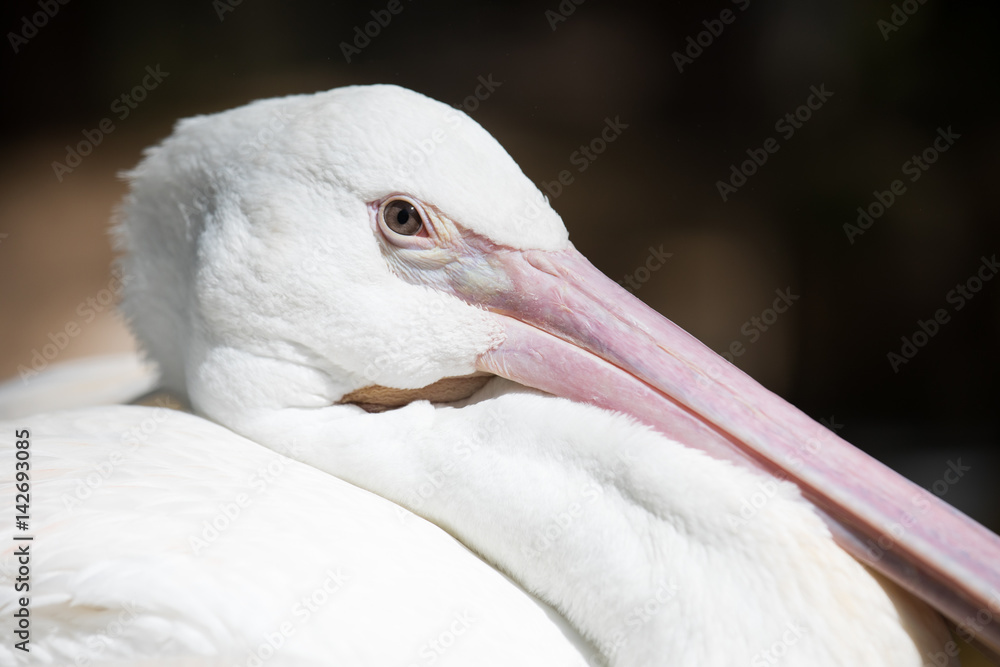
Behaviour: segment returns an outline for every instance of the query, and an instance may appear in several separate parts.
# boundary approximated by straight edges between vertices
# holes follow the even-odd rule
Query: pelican
[[[0,649],[2,664],[475,665],[957,665],[957,650],[941,613],[965,636],[995,650],[1000,644],[1000,539],[857,450],[758,384],[601,274],[573,248],[562,220],[494,138],[465,114],[410,90],[380,84],[260,101],[227,112],[185,120],[135,168],[114,229],[123,283],[122,308],[166,391],[188,403],[193,414],[146,406],[96,406],[36,415],[4,423],[4,462],[30,452],[30,525],[23,530],[4,519],[6,547],[0,602],[7,623],[30,610],[30,654],[8,637]],[[30,592],[14,593],[21,560],[30,560]],[[5,485],[5,508],[15,504],[13,483]]]

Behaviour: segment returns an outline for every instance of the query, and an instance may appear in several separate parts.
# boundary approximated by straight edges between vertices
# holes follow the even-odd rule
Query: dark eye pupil
[[[383,210],[383,216],[384,224],[394,233],[408,236],[416,234],[423,228],[423,221],[419,212],[413,204],[404,200],[392,200],[386,204]]]

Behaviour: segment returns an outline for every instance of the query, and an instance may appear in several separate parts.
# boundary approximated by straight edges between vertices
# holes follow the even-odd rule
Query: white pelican
[[[895,665],[956,664],[954,644],[936,608],[985,646],[1000,646],[1000,539],[850,446],[762,387],[603,276],[572,248],[561,219],[498,143],[470,118],[438,102],[395,86],[365,86],[257,102],[225,113],[185,120],[135,168],[116,230],[125,279],[123,309],[169,391],[187,400],[200,417],[146,407],[105,407],[35,416],[4,424],[3,460],[14,466],[14,429],[30,429],[32,526],[20,534],[6,519],[7,560],[0,597],[7,622],[23,606],[13,591],[18,536],[31,535],[31,658],[53,664],[188,664],[332,664]],[[8,636],[0,651],[4,665],[29,660]]]

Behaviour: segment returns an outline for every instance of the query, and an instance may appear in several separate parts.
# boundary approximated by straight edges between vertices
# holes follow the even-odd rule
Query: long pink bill
[[[929,603],[986,646],[1000,652],[1000,537],[851,445],[761,385],[602,274],[574,249],[555,252],[510,250],[477,238],[467,240],[462,259],[446,267],[448,289],[468,302],[480,305],[501,316],[507,341],[481,357],[478,368],[548,392],[629,414],[684,444],[742,465],[751,465],[797,484],[820,511],[843,549]],[[993,622],[981,623],[987,613]]]

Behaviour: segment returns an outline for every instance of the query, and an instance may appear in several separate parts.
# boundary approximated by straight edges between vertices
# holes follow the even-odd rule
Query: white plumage
[[[395,504],[253,443],[205,420],[161,408],[108,407],[32,417],[35,459],[34,664],[70,664],[81,654],[97,663],[146,657],[201,657],[205,664],[248,664],[281,640],[283,622],[293,626],[268,664],[475,664],[602,665],[602,655],[621,665],[724,665],[780,653],[784,665],[920,665],[922,655],[940,649],[948,634],[934,612],[870,574],[834,544],[827,530],[790,484],[777,485],[759,514],[744,520],[741,503],[773,483],[664,439],[629,420],[558,398],[497,386],[462,411],[419,403],[382,415],[361,415],[345,420],[337,442],[326,442],[331,458],[357,460],[359,473],[345,476],[399,503]],[[404,509],[408,505],[504,569],[555,607],[592,641],[582,641],[523,591],[433,525]],[[476,619],[448,650],[435,650],[429,643],[462,618]],[[330,573],[343,575],[317,613],[298,603],[320,590]],[[3,613],[9,617],[11,586],[3,582]],[[5,555],[4,578],[14,573],[10,548]],[[9,485],[3,501],[13,504]]]
[[[174,658],[154,664],[172,664],[251,665],[398,664],[579,665],[572,632],[556,616],[437,527],[386,500],[260,446],[206,420],[163,408],[111,406],[31,417],[33,454],[32,636],[30,656],[13,649],[9,640],[0,645],[0,664],[148,664],[142,660]],[[3,616],[11,619],[11,584],[18,568],[10,548],[3,556]],[[9,484],[2,496],[5,508],[14,506]],[[6,529],[3,544],[11,544],[11,530]]]
[[[224,114],[187,120],[136,169],[117,232],[126,280],[124,309],[171,391],[188,399],[205,418],[142,407],[107,407],[35,416],[2,426],[33,429],[33,659],[60,665],[87,655],[96,664],[140,664],[140,660],[198,658],[206,664],[251,664],[286,622],[292,629],[263,664],[317,664],[916,665],[942,650],[949,635],[935,611],[856,562],[835,543],[825,523],[794,485],[693,450],[625,416],[494,378],[471,397],[444,405],[417,400],[398,410],[371,414],[340,399],[370,385],[411,389],[483,369],[479,358],[512,340],[500,319],[464,296],[492,299],[521,279],[480,248],[500,248],[502,253],[571,251],[563,223],[497,142],[465,115],[404,89],[377,85],[260,102]],[[414,201],[432,236],[395,238],[384,229],[378,202],[401,195]],[[320,609],[303,619],[294,606],[333,576],[338,582]],[[0,586],[0,609],[6,618],[16,601],[8,580]],[[139,424],[141,444],[124,444],[120,434]],[[129,604],[120,636],[102,640]],[[541,255],[530,255],[532,266],[556,276]],[[28,658],[4,645],[3,664]],[[126,453],[105,475],[100,468],[118,450]],[[442,531],[452,535],[514,581],[510,581]]]

